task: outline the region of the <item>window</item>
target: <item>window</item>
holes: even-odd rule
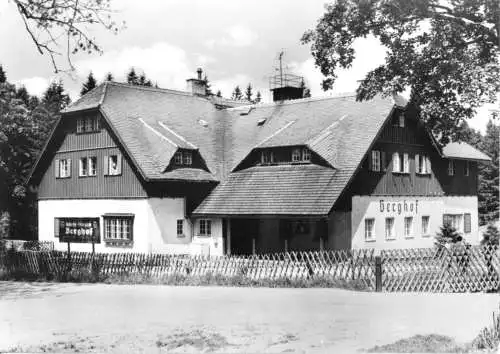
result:
[[[183,221],[185,220],[179,219],[178,218],[176,228],[177,236],[184,236]]]
[[[184,151],[183,154],[183,164],[186,165],[192,165],[192,153],[189,151]]]
[[[300,162],[301,160],[301,153],[300,149],[297,148],[292,150],[292,162]]]
[[[88,175],[88,166],[87,161],[88,161],[86,157],[82,158],[81,158],[79,162],[79,175],[80,177],[84,177]]]
[[[394,218],[392,217],[385,219],[385,234],[386,240],[391,240],[395,239],[394,220]]]
[[[202,236],[210,236],[211,234],[211,220],[205,219],[200,219],[199,222],[199,235]]]
[[[428,216],[422,216],[422,235],[425,236],[429,236],[430,221],[430,217]]]
[[[409,163],[409,157],[408,153],[404,153],[403,156],[403,173],[409,174],[408,173],[410,172]]]
[[[405,237],[409,238],[413,237],[413,217],[405,217],[404,220],[404,233]]]
[[[469,213],[465,213],[464,216],[464,233],[470,233],[471,231],[471,214]]]
[[[448,165],[448,174],[449,176],[453,176],[455,173],[455,165],[454,160],[451,160],[450,158]]]
[[[371,156],[371,171],[381,171],[381,152],[376,150],[373,150]]]
[[[274,161],[274,153],[271,151],[267,150],[263,150],[261,153],[261,163],[264,164],[272,164]]]
[[[104,216],[104,238],[106,243],[131,244],[133,240],[133,227],[134,215],[112,215],[110,216]]]
[[[393,166],[393,171],[394,173],[398,173],[401,171],[401,167],[399,153],[395,152],[394,151],[392,160]]]
[[[108,155],[110,156],[105,156],[104,163],[104,171],[105,175],[110,175],[112,176],[121,175],[122,171],[122,156],[120,155]]]
[[[464,168],[464,174],[465,176],[469,176],[470,172],[469,163],[469,161],[465,161]]]
[[[458,231],[462,231],[462,219],[463,215],[461,214],[444,214],[443,217],[443,224],[449,224]]]
[[[374,228],[375,220],[374,218],[368,218],[366,219],[365,220],[365,241],[374,241],[375,239],[375,232]]]
[[[79,177],[94,176],[96,175],[96,170],[97,158],[95,157],[84,157],[79,159]]]
[[[307,148],[303,148],[302,153],[302,160],[306,162],[309,161],[310,161],[311,157],[311,153],[309,149]]]
[[[400,127],[404,128],[405,124],[405,117],[403,113],[402,112],[399,116],[399,127]]]
[[[430,158],[426,155],[422,155],[416,154],[415,157],[416,173],[419,174],[430,174],[431,171],[430,166]]]
[[[182,151],[181,153],[181,151],[177,151],[174,156],[174,161],[176,165],[182,165],[183,161]]]
[[[99,130],[99,118],[97,117],[85,117],[83,118],[78,118],[77,121],[77,133],[82,133],[95,132]]]
[[[71,159],[56,159],[55,164],[55,174],[56,178],[67,178],[71,177]]]

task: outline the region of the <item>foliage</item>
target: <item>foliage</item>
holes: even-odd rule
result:
[[[216,94],[217,97],[222,97],[222,94],[220,90],[218,90]]]
[[[80,92],[81,97],[82,96],[93,89],[97,86],[97,82],[94,77],[92,72],[90,72],[85,83],[83,83],[82,88]]]
[[[254,103],[260,103],[262,99],[261,92],[259,91],[257,91],[256,96]]]
[[[497,314],[493,313],[492,318],[493,316],[493,323],[491,327],[485,327],[474,340],[472,344],[475,349],[482,350],[496,350],[500,348],[500,312]],[[500,305],[498,309],[500,310]]]
[[[439,246],[445,246],[449,244],[456,244],[464,240],[461,234],[449,223],[443,223],[445,224],[440,227],[440,231],[436,236],[436,244]]]
[[[138,76],[134,68],[132,67],[127,74],[127,83],[133,85],[141,86],[145,86],[149,87],[153,86],[151,80],[147,78],[144,72],[139,75]]]
[[[209,80],[208,79],[207,75],[205,75],[203,80],[205,84],[206,91],[206,95],[209,96],[213,96],[213,93],[211,88],[211,84]],[[219,90],[218,92],[220,92]]]
[[[416,335],[409,338],[399,340],[391,344],[376,346],[367,351],[371,353],[463,353],[465,348],[464,348],[457,344],[453,338],[446,336],[434,334],[430,334],[428,335]]]
[[[499,44],[500,20],[499,2],[495,0],[459,0],[444,3],[438,0],[414,1],[399,0],[377,1],[338,0],[326,7],[326,11],[314,29],[303,34],[302,42],[310,44],[315,63],[326,78],[323,82],[323,89],[331,89],[337,77],[337,70],[349,68],[355,58],[354,43],[356,39],[374,35],[386,49],[385,63],[370,71],[362,81],[357,90],[357,99],[367,100],[378,94],[389,95],[410,89],[409,104],[418,108],[424,121],[439,139],[441,145],[453,140],[459,140],[459,128],[462,122],[475,116],[477,108],[487,103],[494,103],[500,87]]]
[[[5,83],[7,79],[6,76],[6,74],[4,70],[2,65],[0,65],[0,84]]]
[[[304,80],[302,79],[300,87],[303,89],[303,98],[310,98],[311,96],[310,90],[306,85]]]
[[[114,78],[111,72],[108,72],[105,78],[105,81],[113,81],[114,79]]]
[[[481,242],[481,244],[486,245],[490,245],[499,246],[500,237],[500,233],[497,227],[492,223],[488,224],[486,232],[483,234],[483,238]]]
[[[252,84],[251,86],[250,82],[246,88],[245,93],[245,99],[250,102],[253,102],[253,95]]]
[[[61,54],[58,50],[64,44],[65,56],[70,69],[74,69],[70,57],[79,52],[102,52],[101,47],[90,34],[89,25],[97,24],[115,33],[119,32],[119,27],[111,18],[112,11],[110,7],[111,0],[56,0],[52,1],[38,0],[12,0],[21,16],[25,28],[40,54],[49,54],[53,67],[56,73],[62,70],[56,59]]]
[[[231,99],[236,100],[241,100],[243,99],[243,95],[241,90],[239,86],[236,86],[233,91],[231,98]]]

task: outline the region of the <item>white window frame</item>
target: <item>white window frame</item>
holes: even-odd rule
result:
[[[311,159],[311,151],[307,148],[303,148],[302,151],[302,161],[307,162],[309,162]]]
[[[398,152],[394,152],[392,155],[392,172],[395,173],[401,173],[401,171],[402,167],[400,166],[401,162],[400,155]]]
[[[371,170],[376,172],[380,172],[381,170],[381,163],[382,165],[381,158],[381,152],[377,150],[372,150],[371,159]]]
[[[464,214],[453,214],[445,213],[444,215],[448,217],[451,221],[450,223],[458,232],[463,233],[464,227]]]
[[[454,176],[455,174],[455,161],[453,159],[449,159],[448,168],[448,175],[450,176]]]
[[[133,243],[133,232],[134,216],[120,216],[107,215],[103,216],[104,222],[104,240],[106,243],[110,242]]]
[[[108,158],[108,174],[111,176],[116,176],[121,174],[121,172],[119,166],[119,160],[120,156],[118,155],[109,155]],[[114,161],[113,161],[116,157],[116,165],[114,168],[113,165]]]
[[[77,121],[77,133],[84,133],[85,131],[85,119],[83,118],[78,118]]]
[[[261,162],[263,165],[272,164],[274,161],[274,155],[273,151],[267,150],[262,150],[261,153]]]
[[[212,229],[211,220],[209,219],[200,219],[199,221],[198,230],[198,234],[199,236],[210,237],[211,235],[211,227]]]
[[[71,176],[71,159],[60,159],[59,162],[59,178],[70,178]]]
[[[384,227],[385,225],[385,239],[388,240],[394,240],[396,239],[395,230],[395,218],[393,217],[386,217]],[[390,228],[388,228],[388,221],[392,221],[392,224]]]
[[[89,162],[87,157],[83,157],[79,159],[79,177],[87,177],[88,175],[89,167],[88,162]]]
[[[398,122],[398,126],[402,128],[406,127],[405,126],[405,115],[402,113],[401,113],[398,118],[399,119]]]
[[[88,176],[96,176],[97,174],[97,158],[96,156],[92,156],[88,158]]]
[[[411,173],[410,172],[410,167],[409,154],[407,153],[403,153],[403,160],[402,165],[403,163],[402,173],[407,174]]]
[[[294,148],[292,151],[292,162],[301,162],[302,159],[301,152],[300,148]]]
[[[405,216],[404,219],[404,234],[405,238],[413,238],[414,235],[413,216]]]
[[[192,165],[192,152],[190,151],[184,151],[182,156],[183,156],[182,160],[182,164],[185,165],[189,166]]]
[[[375,218],[365,218],[365,241],[375,241]]]
[[[422,236],[430,236],[430,216],[428,215],[423,215],[421,218],[421,230]],[[426,223],[423,221],[427,219]],[[425,225],[425,228],[424,226]]]
[[[177,151],[174,155],[174,163],[177,165],[182,165],[183,161],[183,156],[181,151]]]

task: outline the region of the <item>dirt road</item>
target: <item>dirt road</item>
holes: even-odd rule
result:
[[[196,351],[237,352],[308,352],[356,351],[391,342],[417,334],[441,334],[453,337],[459,342],[465,342],[474,338],[482,327],[490,324],[492,312],[499,309],[499,295],[475,294],[394,294],[353,292],[333,289],[290,289],[156,286],[52,284],[0,282],[0,351],[45,349],[49,351],[114,352],[191,352]]]

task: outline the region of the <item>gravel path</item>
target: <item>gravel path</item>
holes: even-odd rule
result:
[[[45,349],[49,351],[116,352],[184,352],[202,351],[229,352],[329,352],[341,350],[351,352],[389,343],[417,334],[439,334],[451,336],[459,342],[467,342],[474,338],[482,327],[491,323],[492,312],[498,309],[500,300],[497,294],[392,294],[355,292],[333,289],[289,289],[149,286],[145,285],[58,284],[0,282],[0,352],[10,349],[29,351]]]

